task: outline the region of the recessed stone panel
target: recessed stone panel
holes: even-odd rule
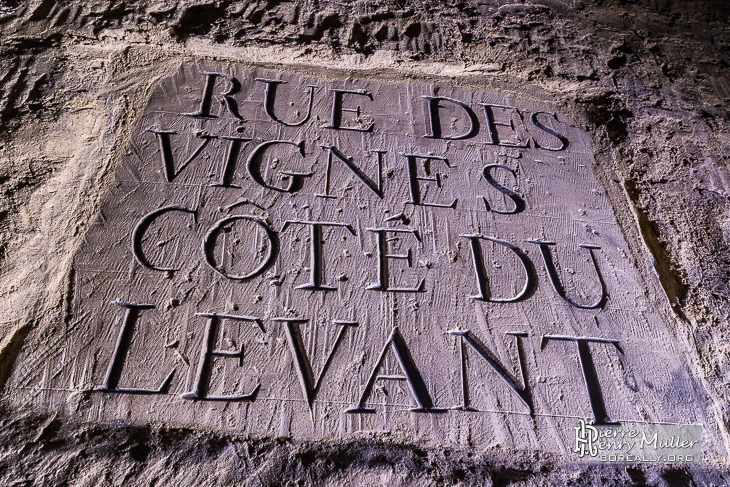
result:
[[[31,336],[9,383],[18,394],[56,409],[69,408],[89,421],[163,422],[260,434],[315,438],[347,437],[361,431],[391,431],[434,442],[570,453],[578,418],[602,422],[708,424],[706,398],[685,359],[671,326],[653,309],[602,186],[595,180],[590,136],[575,127],[568,115],[493,91],[457,88],[453,83],[350,77],[334,71],[306,77],[286,69],[264,69],[241,64],[189,64],[155,88],[97,217],[74,261],[74,294],[69,317],[52,340]],[[704,447],[714,452],[719,446],[710,434]]]

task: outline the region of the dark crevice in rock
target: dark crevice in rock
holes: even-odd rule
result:
[[[597,90],[580,94],[577,100],[584,112],[587,119],[598,128],[604,128],[611,143],[618,145],[622,144],[628,137],[628,120],[634,116],[632,112],[626,108],[620,100],[617,93],[604,89],[597,89]]]
[[[53,8],[55,7],[56,3],[54,0],[42,0],[35,8],[28,19],[30,21],[39,21],[48,18]]]
[[[209,2],[207,3],[194,4],[183,8],[178,19],[171,27],[176,37],[183,40],[190,35],[203,35],[210,32],[214,23],[220,19],[225,12],[225,7],[216,2]]]
[[[25,340],[30,332],[34,328],[35,323],[28,321],[15,327],[6,335],[5,335],[0,343],[0,389],[3,389],[10,375]]]
[[[653,263],[661,284],[673,308],[682,318],[686,319],[681,309],[687,295],[688,287],[685,283],[681,272],[674,263],[667,249],[666,243],[661,240],[659,227],[642,208],[640,201],[640,191],[634,180],[626,179],[624,183],[626,193],[631,203],[640,233],[645,244],[652,255]]]

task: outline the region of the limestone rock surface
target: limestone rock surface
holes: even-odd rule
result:
[[[0,0],[0,311],[0,386],[0,475],[3,485],[495,485],[627,485],[678,486],[729,485],[730,359],[730,185],[728,140],[730,7],[719,1],[581,0],[420,2],[402,1],[92,1]],[[323,83],[358,80],[375,83],[454,87],[477,93],[505,93],[524,102],[524,109],[544,108],[566,117],[591,154],[592,178],[612,219],[613,262],[624,262],[638,286],[628,289],[663,328],[647,327],[647,343],[655,339],[667,348],[646,346],[647,368],[680,365],[690,379],[674,377],[678,394],[663,405],[694,411],[704,424],[705,460],[691,465],[581,462],[554,448],[517,448],[497,441],[486,444],[456,435],[452,442],[394,431],[349,431],[311,436],[278,424],[268,433],[210,421],[155,419],[163,403],[115,403],[107,409],[89,409],[100,398],[93,388],[106,371],[116,331],[109,331],[106,354],[87,356],[63,342],[73,336],[79,346],[86,337],[79,327],[88,319],[76,298],[86,285],[77,263],[93,256],[95,232],[146,128],[146,118],[177,77],[223,66],[318,79]],[[440,255],[444,262],[454,258],[473,281],[466,240],[460,253]],[[362,391],[382,343],[362,359],[369,360],[353,390]],[[88,378],[81,367],[62,368],[77,356],[94,363]],[[515,149],[505,148],[491,164],[518,160]],[[284,362],[293,393],[302,394],[290,362]],[[637,401],[622,405],[656,421]],[[350,274],[335,281],[344,289],[355,284]],[[502,363],[516,356],[515,349],[503,346]],[[412,313],[419,304],[405,300],[399,310]],[[539,290],[548,289],[548,274],[539,274]],[[520,404],[507,388],[500,400]],[[214,106],[226,113],[225,97],[217,97]],[[564,359],[579,373],[577,354]],[[591,412],[582,396],[577,415]],[[306,262],[306,232],[302,232],[302,262]],[[37,383],[50,384],[58,391],[39,391]],[[611,373],[624,378],[624,361]],[[276,286],[280,278],[271,273],[266,280]],[[617,303],[618,283],[608,300]],[[362,190],[361,179],[354,179],[355,193]],[[539,264],[537,248],[528,255]],[[196,354],[179,360],[196,363]],[[288,351],[283,334],[278,345]],[[139,415],[125,419],[127,409]],[[99,302],[121,297],[104,295]],[[170,339],[169,354],[178,346]],[[625,387],[650,387],[644,382]]]

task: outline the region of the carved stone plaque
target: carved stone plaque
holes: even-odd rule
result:
[[[30,337],[8,387],[50,408],[70,410],[90,421],[164,422],[261,434],[317,438],[343,437],[362,431],[390,431],[427,441],[567,453],[578,418],[601,424],[654,422],[708,425],[707,400],[669,323],[653,309],[604,191],[594,176],[590,136],[574,127],[567,115],[500,94],[408,79],[357,79],[320,70],[318,76],[232,64],[190,64],[159,84],[151,96],[97,217],[74,261],[74,292],[68,315],[52,337]]]

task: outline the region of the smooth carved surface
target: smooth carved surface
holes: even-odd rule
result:
[[[495,93],[469,91],[437,83],[305,78],[286,72],[235,65],[188,65],[155,89],[95,223],[74,261],[75,283],[71,320],[63,324],[65,341],[42,344],[43,354],[24,350],[8,386],[58,408],[70,407],[89,420],[163,421],[264,434],[339,438],[361,430],[396,431],[440,442],[565,452],[578,417],[606,423],[644,421],[708,424],[705,402],[670,329],[650,306],[604,192],[594,177],[590,139],[561,114]],[[710,436],[705,447],[713,452],[721,447]],[[89,394],[81,406],[73,401],[77,392]]]

